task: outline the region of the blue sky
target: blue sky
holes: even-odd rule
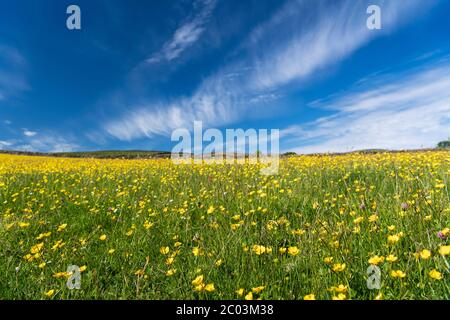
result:
[[[129,149],[170,150],[175,143],[170,141],[171,131],[181,127],[191,128],[194,120],[202,120],[205,128],[254,128],[281,129],[281,151],[312,152],[340,152],[371,148],[405,149],[431,147],[450,136],[450,0],[359,0],[244,0],[174,0],[170,1],[106,0],[39,1],[19,0],[2,3],[0,11],[0,149],[40,151],[59,151]],[[81,30],[70,31],[66,27],[66,9],[71,3],[81,7]],[[370,30],[366,27],[367,7],[372,4],[381,6],[382,30]]]

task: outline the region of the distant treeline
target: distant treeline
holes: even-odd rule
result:
[[[10,154],[19,155],[40,156],[61,157],[74,158],[87,158],[110,159],[143,159],[166,158],[171,158],[171,152],[165,151],[153,151],[131,150],[122,150],[100,151],[72,152],[62,152],[50,153],[38,152],[18,151],[0,150],[0,154]],[[390,153],[433,151],[437,149],[398,150],[372,149],[363,150],[339,153],[324,153],[308,154],[311,156],[330,155],[334,155],[338,156],[352,153],[371,154],[391,152]],[[299,156],[299,154],[292,152],[282,153],[281,157],[288,157]],[[214,155],[217,159],[225,155]]]
[[[134,150],[112,151],[98,151],[76,152],[64,152],[48,153],[38,152],[16,151],[6,151],[4,150],[0,152],[1,153],[20,155],[41,156],[61,157],[80,158],[88,158],[111,159],[139,159],[162,158],[170,158],[171,153],[163,151],[146,151]]]

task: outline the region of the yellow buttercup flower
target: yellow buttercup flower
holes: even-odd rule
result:
[[[138,276],[140,276],[144,275],[145,271],[146,270],[140,269],[136,271],[135,272],[134,274]]]
[[[345,294],[341,293],[340,292],[337,296],[333,296],[332,299],[333,300],[346,300],[346,298],[347,298]]]
[[[175,274],[177,270],[178,269],[170,269],[166,272],[166,276],[171,276]]]
[[[167,247],[161,247],[160,249],[160,253],[164,255],[167,255],[169,253],[170,249],[170,248],[166,246]]]
[[[253,248],[253,252],[258,255],[264,254],[266,252],[266,248],[264,246],[260,245],[254,245]]]
[[[368,260],[369,264],[373,265],[377,265],[383,262],[384,262],[385,259],[382,255],[381,257],[377,255],[373,257],[372,257]]]
[[[406,277],[406,273],[402,272],[404,271],[398,270],[395,270],[391,271],[391,276],[394,278],[404,278]]]
[[[397,235],[389,235],[388,238],[388,242],[389,244],[393,244],[397,243],[400,239],[401,238]]]
[[[309,294],[303,297],[305,298],[302,299],[310,301],[312,300],[316,300],[315,295],[313,294]]]
[[[422,250],[419,254],[421,259],[426,260],[430,258],[431,256],[431,252],[429,250],[426,249]]]
[[[52,289],[44,293],[45,296],[50,298],[51,297],[54,295],[55,291],[55,290]]]
[[[433,279],[435,280],[439,280],[443,279],[443,277],[442,273],[441,273],[435,269],[433,269],[429,272],[429,276]]]
[[[252,288],[252,292],[255,293],[260,293],[263,289],[264,291],[265,286],[258,286],[260,287],[256,287]]]
[[[290,247],[288,249],[288,254],[293,255],[291,256],[295,256],[299,254],[300,250],[299,251],[298,247],[294,246]]]
[[[251,291],[245,296],[245,300],[253,300],[253,294]]]
[[[331,287],[330,290],[331,291],[333,291],[337,293],[346,293],[348,291],[348,287],[342,284],[338,285],[340,286],[335,287]]]
[[[325,258],[324,259],[324,263],[329,264],[331,264],[333,260],[333,257],[327,257]]]
[[[203,279],[204,279],[203,275],[201,275],[197,276],[192,282],[192,285],[197,286],[203,283]]]
[[[99,237],[99,238],[101,241],[105,241],[107,238],[108,237],[104,234]]]
[[[204,287],[204,289],[205,291],[210,292],[214,291],[215,289],[214,284],[212,283],[208,284]]]
[[[439,254],[443,256],[445,256],[450,255],[450,245],[446,246],[440,246],[439,250]]]
[[[386,259],[388,262],[393,263],[397,261],[398,261],[398,257],[394,255],[390,254],[390,255],[386,257]]]
[[[194,247],[192,250],[192,252],[194,256],[198,256],[200,253],[200,249],[198,247]]]
[[[334,264],[332,270],[335,272],[341,272],[345,270],[346,266],[346,264],[344,263],[340,264],[342,263],[336,263],[338,264]]]

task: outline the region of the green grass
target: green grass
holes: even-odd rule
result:
[[[243,287],[245,297],[254,287],[265,286],[261,293],[253,293],[253,298],[274,299],[301,299],[312,292],[319,299],[330,299],[338,294],[329,289],[341,284],[347,287],[346,299],[373,299],[381,293],[384,299],[450,299],[449,273],[445,258],[438,253],[439,248],[449,243],[437,237],[435,233],[450,226],[450,205],[449,194],[450,152],[412,153],[307,157],[296,157],[283,160],[278,175],[268,177],[260,175],[257,165],[215,165],[175,166],[168,160],[104,160],[6,156],[0,157],[0,299],[46,299],[45,292],[55,290],[52,299],[244,299],[235,291]],[[386,257],[391,254],[399,257],[396,263],[385,261],[379,265],[382,272],[382,289],[369,291],[366,286],[368,261],[374,255]],[[81,290],[68,290],[65,278],[54,278],[53,274],[66,271],[69,265],[88,266],[81,276]],[[215,290],[197,292],[191,281],[203,274],[203,284],[214,284]],[[44,241],[41,257],[28,261],[24,258],[33,246]],[[299,247],[300,253],[296,256],[278,252],[280,248]],[[424,249],[431,250],[432,256],[427,260],[416,258],[416,254]],[[404,234],[396,244],[388,244],[387,236],[400,233]],[[442,273],[443,280],[434,280],[428,274],[433,268]],[[253,250],[255,244],[272,249],[258,256]],[[407,274],[403,279],[390,277],[391,270],[401,270]],[[346,263],[346,269],[341,272],[333,272],[334,263]],[[178,250],[172,265],[167,265],[165,260]],[[65,244],[61,249],[51,249],[59,239]],[[38,241],[35,237],[50,231],[50,236]],[[160,247],[170,247],[169,254],[161,254]],[[330,266],[324,262],[325,257],[332,257],[334,262]],[[165,275],[169,269],[176,269],[174,276]],[[68,224],[64,231],[56,231],[61,224]],[[193,248],[199,248],[201,254],[194,256]],[[143,226],[147,221],[154,225],[148,229]],[[103,233],[108,237],[104,242],[99,239]],[[377,222],[368,220],[377,215]],[[38,268],[43,261],[46,267]],[[20,222],[30,225],[21,227]]]

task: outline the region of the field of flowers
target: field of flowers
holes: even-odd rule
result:
[[[258,165],[219,164],[175,165],[168,159],[146,160],[102,160],[0,155],[0,299],[351,299],[450,299],[450,196],[450,152],[446,151],[403,153],[355,154],[335,156],[302,156],[282,159],[278,176],[260,176]],[[368,290],[367,270],[373,264],[381,269],[381,289]],[[65,283],[72,274],[66,270],[71,265],[80,266],[82,288],[70,290]]]

